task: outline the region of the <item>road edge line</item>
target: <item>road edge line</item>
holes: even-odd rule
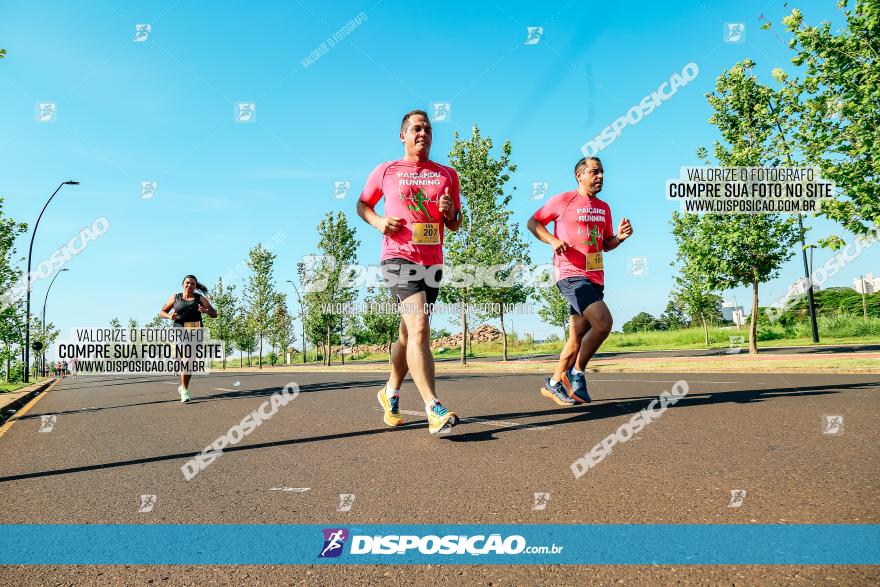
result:
[[[59,379],[55,379],[42,391],[38,393],[38,395],[30,400],[0,427],[0,439],[6,433],[19,418],[19,417],[24,415],[45,395],[61,380]]]

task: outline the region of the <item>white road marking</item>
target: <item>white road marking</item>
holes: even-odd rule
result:
[[[269,491],[274,491],[293,492],[302,493],[306,492],[310,490],[310,488],[295,488],[283,486],[282,487],[270,488]]]
[[[229,392],[233,392],[235,390],[227,388],[222,388],[218,387],[213,389],[217,391]]]
[[[676,383],[680,380],[655,380],[633,379],[598,379],[587,377],[587,383],[594,382],[632,382],[655,383]],[[682,379],[690,383],[698,383],[705,384],[709,383],[726,384],[735,384],[746,383],[735,381],[709,381]],[[767,385],[763,383],[748,383],[748,385]]]

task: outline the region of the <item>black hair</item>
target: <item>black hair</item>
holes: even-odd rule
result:
[[[183,278],[182,283],[187,279],[191,278],[196,281],[196,288],[194,288],[204,294],[208,294],[208,288],[203,284],[193,275],[189,274]]]
[[[574,169],[575,177],[577,177],[578,173],[582,171],[587,165],[587,161],[593,160],[600,164],[601,164],[601,160],[599,158],[594,156],[586,157],[580,159],[576,164]]]
[[[421,115],[427,119],[429,119],[428,114],[424,110],[416,109],[417,110],[412,110],[404,115],[403,119],[402,119],[400,132],[405,133],[409,125],[408,122],[409,118],[414,115]]]

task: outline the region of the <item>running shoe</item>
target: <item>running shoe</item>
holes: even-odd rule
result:
[[[562,382],[558,382],[553,386],[550,385],[550,379],[549,377],[545,379],[545,383],[541,390],[541,394],[547,398],[551,399],[559,405],[568,406],[575,405],[576,401],[569,396]]]
[[[591,403],[591,398],[588,392],[584,373],[575,373],[570,369],[566,374],[569,384],[570,397],[578,403]]]
[[[399,395],[395,395],[389,398],[386,392],[386,387],[382,387],[379,391],[377,395],[378,400],[383,409],[384,413],[383,419],[386,424],[392,427],[404,425],[404,420],[399,411]]]
[[[181,398],[181,402],[185,403],[190,401],[190,397],[188,393],[188,390],[182,386],[180,386],[177,388]]]
[[[428,414],[429,430],[430,434],[447,434],[451,431],[453,427],[459,423],[459,418],[456,413],[449,411],[436,399],[432,405]]]

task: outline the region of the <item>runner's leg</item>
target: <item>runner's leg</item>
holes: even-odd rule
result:
[[[423,290],[404,299],[401,303],[401,319],[407,333],[405,360],[414,383],[426,405],[436,399],[435,388],[435,369],[433,357],[430,350],[430,333],[429,316],[424,310],[426,299],[426,294]]]
[[[613,321],[610,311],[604,301],[598,301],[589,305],[582,316],[589,324],[589,330],[583,339],[577,359],[577,369],[584,371],[588,362],[611,332]]]
[[[392,344],[391,351],[391,372],[388,384],[391,389],[399,391],[409,369],[407,359],[407,348],[408,336],[405,322],[401,320],[400,325],[398,341]]]
[[[569,336],[562,350],[558,364],[553,376],[554,381],[562,381],[566,373],[575,362],[579,351],[582,347],[582,342],[584,335],[590,327],[584,316],[576,315],[570,316],[569,332]]]

